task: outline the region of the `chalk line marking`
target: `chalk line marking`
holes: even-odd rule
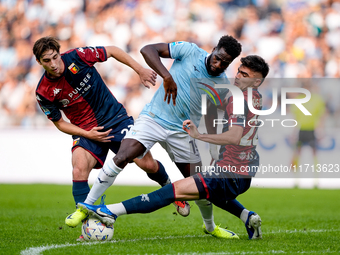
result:
[[[207,237],[205,235],[187,235],[185,236],[174,236],[162,237],[142,238],[138,239],[118,240],[114,240],[103,242],[98,241],[90,242],[82,242],[71,244],[70,243],[62,244],[51,245],[36,247],[27,248],[19,253],[22,255],[41,255],[41,252],[53,249],[63,248],[68,247],[85,245],[98,245],[110,243],[138,242],[139,241],[163,240],[172,239],[195,238]],[[238,252],[228,252],[206,253],[211,255],[215,254],[236,255],[244,255],[267,254],[288,254],[286,253],[292,254],[292,251],[287,252],[280,250],[272,250],[264,252],[246,252],[242,251]],[[320,229],[302,230],[298,230],[289,230],[266,232],[265,235],[268,234],[294,233],[313,233],[332,232],[336,232],[340,231],[340,229]],[[293,253],[300,254],[321,253],[326,254],[335,253],[338,251],[332,251],[328,250],[315,252],[311,251],[297,251]],[[193,255],[198,253],[184,253],[187,254],[191,254]]]

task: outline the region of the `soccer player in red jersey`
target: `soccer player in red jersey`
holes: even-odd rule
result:
[[[125,52],[115,46],[97,47],[82,47],[69,50],[61,55],[59,42],[54,37],[43,37],[35,42],[33,50],[36,60],[45,70],[38,84],[36,91],[36,98],[42,110],[59,130],[72,136],[73,140],[72,153],[72,172],[73,184],[72,191],[75,203],[84,202],[90,190],[88,183],[89,174],[93,168],[102,168],[109,150],[117,153],[122,139],[133,124],[133,118],[128,115],[123,105],[116,100],[94,66],[98,62],[104,62],[110,57],[130,67],[139,75],[142,83],[146,87],[155,84],[157,75],[154,71],[144,68]],[[167,182],[169,178],[162,164],[152,158],[151,152],[143,158],[134,160],[137,165],[148,173],[149,177],[162,185]],[[75,213],[68,216],[65,221],[68,226],[75,227],[86,215],[78,208]],[[65,114],[69,121],[65,120],[61,112]],[[112,175],[109,169],[106,174]],[[101,182],[99,177],[95,182]],[[113,183],[107,183],[108,187]]]

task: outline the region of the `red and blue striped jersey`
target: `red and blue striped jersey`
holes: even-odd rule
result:
[[[38,84],[36,91],[36,98],[42,110],[51,121],[58,121],[62,117],[61,110],[62,110],[71,123],[85,130],[90,130],[94,127],[100,126],[104,126],[104,131],[125,119],[128,118],[127,113],[122,104],[118,102],[104,82],[102,78],[94,66],[96,62],[103,62],[107,60],[107,55],[105,47],[84,47],[70,50],[60,55],[65,66],[63,75],[55,79],[50,78],[44,73]]]
[[[247,100],[248,90],[243,91],[244,99],[244,114],[233,114],[233,96],[229,96],[224,117],[228,122],[224,124],[222,132],[228,131],[231,125],[243,126],[243,132],[242,137],[238,145],[229,145],[221,146],[219,158],[217,165],[226,167],[226,169],[231,169],[235,173],[243,175],[255,176],[259,162],[259,156],[256,150],[256,146],[258,141],[258,137],[257,133],[259,124],[258,120],[259,116],[253,113],[249,110]],[[252,89],[252,101],[253,107],[257,110],[262,110],[262,97],[257,89]]]

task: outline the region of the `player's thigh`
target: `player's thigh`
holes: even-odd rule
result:
[[[84,137],[77,136],[73,136],[74,141],[73,144],[72,150],[72,154],[74,153],[76,149],[81,148],[88,152],[89,153],[95,158],[96,162],[96,163],[93,168],[97,168],[98,169],[102,167],[108,154],[109,146],[112,146],[112,144],[120,144],[120,142],[102,143],[91,140]],[[75,160],[75,166],[78,166],[78,162],[82,167],[83,165],[83,161]],[[89,157],[91,155],[85,154]],[[87,159],[86,162],[88,161]]]
[[[187,177],[187,178],[179,180],[173,183],[176,200],[184,201],[185,200],[195,200],[199,199],[199,192],[195,181],[194,178],[190,177]]]
[[[75,175],[76,179],[81,178],[88,179],[89,174],[92,169],[93,169],[97,162],[97,159],[88,151],[83,148],[78,146],[73,150],[72,157],[73,174]]]
[[[136,120],[134,125],[129,131],[126,135],[123,141],[126,139],[132,139],[137,141],[144,146],[145,150],[144,151],[141,155],[137,155],[139,159],[143,158],[147,153],[154,145],[156,142],[160,142],[165,141],[167,133],[167,130],[166,130],[152,119],[152,118],[147,116],[141,115]]]

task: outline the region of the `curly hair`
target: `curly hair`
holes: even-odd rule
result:
[[[60,50],[60,45],[56,38],[48,36],[40,38],[36,41],[33,47],[33,54],[35,55],[36,59],[40,61],[40,59],[42,55],[46,50],[51,50],[49,49],[55,50],[58,54]]]
[[[252,70],[252,71],[261,73],[263,78],[265,78],[267,75],[269,71],[269,67],[268,65],[263,58],[257,55],[249,55],[240,59],[243,66],[247,67]]]
[[[229,55],[234,59],[239,56],[242,50],[242,47],[240,43],[233,37],[229,35],[226,35],[221,37],[217,45],[217,49],[223,48],[226,52]]]

